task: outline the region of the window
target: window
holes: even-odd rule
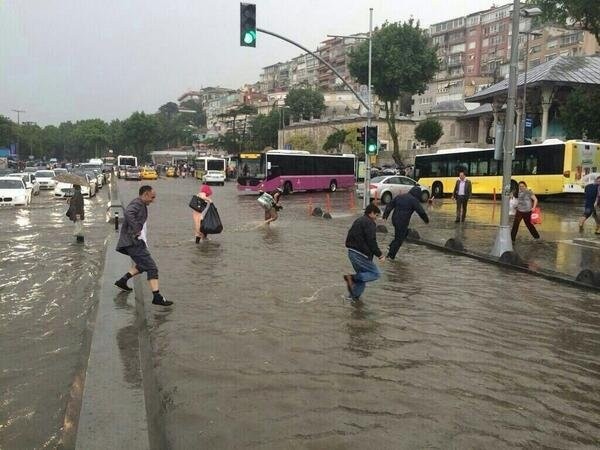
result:
[[[546,56],[545,60],[548,61],[552,60],[552,59],[556,58],[557,54],[550,54]]]
[[[474,66],[472,65],[468,66],[467,65],[466,72],[467,74],[471,74],[474,73]]]
[[[490,45],[498,45],[502,43],[503,43],[503,36],[498,35],[496,36],[492,36],[490,39]]]
[[[469,36],[471,36],[472,37],[477,35],[477,29],[472,29],[470,30],[469,31]]]
[[[550,40],[552,41],[548,41],[547,45],[547,49],[551,49],[556,47],[558,45],[558,41],[556,40]]]
[[[460,44],[452,45],[450,48],[450,52],[453,53],[464,52],[465,50],[465,44],[464,43]]]
[[[489,39],[488,38],[484,38],[486,39],[483,39],[482,43],[482,47],[488,47],[489,43]]]
[[[475,41],[471,41],[473,42],[469,42],[468,47],[468,49],[475,49],[477,46],[477,42]]]

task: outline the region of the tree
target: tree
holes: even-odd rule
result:
[[[319,118],[325,109],[324,97],[322,93],[310,88],[292,88],[289,91],[285,99],[285,105],[289,107],[292,118],[297,121],[302,120],[300,119],[308,120],[312,118]]]
[[[0,115],[0,147],[8,147],[11,143],[16,142],[16,124],[7,117]]]
[[[298,150],[314,150],[316,146],[315,145],[312,139],[305,135],[298,134],[294,134],[289,138],[287,143],[291,145],[293,149]]]
[[[372,42],[372,83],[375,93],[384,104],[389,132],[393,143],[393,156],[396,162],[400,163],[402,159],[399,149],[398,135],[396,129],[396,113],[393,105],[398,101],[402,94],[412,95],[424,92],[427,86],[427,82],[431,80],[439,68],[439,64],[435,48],[430,45],[427,35],[411,18],[408,22],[400,23],[384,23],[382,27],[373,33]],[[351,52],[349,66],[350,74],[363,84],[368,84],[368,41],[364,41]]]
[[[151,115],[147,115],[143,112],[134,112],[130,117],[123,122],[123,131],[124,141],[130,148],[134,150],[135,155],[142,158],[142,159],[147,158],[148,150],[148,145],[154,141],[158,133],[158,122],[155,116]]]
[[[268,115],[260,114],[253,118],[250,124],[252,136],[252,144],[255,149],[260,150],[264,149],[266,147],[276,148],[278,140],[279,120],[279,112],[273,108]]]
[[[443,135],[443,128],[441,123],[436,119],[429,118],[419,123],[415,128],[415,137],[418,141],[425,142],[428,147],[435,144]]]
[[[600,44],[600,2],[597,0],[528,0],[528,4],[538,6],[543,12],[540,18],[542,23],[555,22],[563,24],[579,24],[583,29],[593,33]]]
[[[587,88],[579,87],[572,91],[565,102],[560,108],[560,113],[561,121],[568,139],[584,139],[596,142],[600,140],[600,116],[598,113],[600,106],[600,87],[595,87]]]
[[[327,136],[325,143],[323,145],[323,150],[333,150],[331,149],[339,150],[341,145],[345,142],[346,136],[350,133],[347,130],[339,129]]]
[[[195,111],[195,114],[190,114],[191,119],[197,127],[206,127],[207,123],[206,115],[205,111],[201,102],[192,99],[188,99],[180,104],[181,108],[182,109]]]

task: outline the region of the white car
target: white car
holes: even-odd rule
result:
[[[88,184],[81,185],[81,190],[83,197],[92,198],[96,193],[96,178],[92,177],[88,174],[77,174],[83,176],[88,180]],[[54,197],[59,198],[73,197],[73,185],[69,183],[58,182],[54,190]]]
[[[225,176],[224,172],[220,171],[217,171],[209,170],[204,174],[203,178],[203,182],[207,184],[217,184],[224,185],[225,183]]]
[[[40,170],[35,172],[35,176],[40,185],[40,189],[55,189],[57,182],[54,178],[57,174],[52,170]]]
[[[21,173],[12,173],[6,176],[10,177],[21,178],[24,182],[26,186],[31,192],[32,195],[39,195],[40,190],[40,186],[33,173],[19,172]]]
[[[23,180],[15,177],[0,177],[0,206],[12,206],[19,205],[26,206],[30,204],[31,200],[31,190],[27,189]]]
[[[370,198],[377,198],[381,200],[382,204],[388,204],[396,195],[408,193],[415,185],[421,188],[421,194],[420,198],[421,202],[427,202],[431,195],[430,187],[420,185],[414,180],[406,176],[394,175],[389,175],[385,176],[379,176],[375,177],[370,180]],[[360,183],[357,188],[357,194],[359,198],[364,197],[364,183]]]

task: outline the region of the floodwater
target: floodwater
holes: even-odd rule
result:
[[[64,200],[54,199],[52,191],[41,191],[28,208],[0,208],[0,287],[0,439],[0,449],[56,448],[62,445],[63,437],[74,429],[73,415],[77,409],[69,399],[81,389],[82,367],[89,351],[88,320],[95,303],[94,294],[104,255],[104,242],[109,230],[105,221],[107,198],[106,187],[95,198],[85,200],[85,245],[76,244],[72,231],[72,225],[65,216],[67,206]]]
[[[579,448],[600,446],[600,295],[535,277],[409,244],[403,246],[396,261],[382,263],[382,279],[368,285],[362,305],[354,306],[344,300],[345,286],[341,275],[351,271],[344,246],[346,232],[354,218],[351,193],[339,192],[330,195],[333,221],[308,216],[309,205],[327,207],[326,193],[284,196],[279,220],[268,229],[260,225],[264,213],[254,197],[238,196],[233,183],[213,188],[214,198],[226,230],[199,246],[194,243],[189,198],[198,189],[195,179],[162,179],[154,182],[159,197],[150,207],[148,242],[160,268],[161,292],[176,305],[168,309],[146,306],[155,353],[154,363],[164,411],[163,425],[171,448],[349,449],[416,448],[509,448],[516,447]],[[119,182],[123,202],[135,197],[138,183]],[[379,234],[380,247],[386,247],[392,236]]]

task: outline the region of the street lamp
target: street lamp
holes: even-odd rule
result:
[[[492,255],[498,257],[502,256],[505,252],[513,250],[509,224],[509,201],[511,193],[512,157],[515,150],[515,102],[517,89],[518,69],[518,45],[520,17],[532,17],[541,13],[540,8],[525,8],[521,10],[520,0],[514,0],[513,4],[510,66],[505,125],[505,131],[503,161],[502,196],[500,223],[492,251]]]
[[[519,125],[519,143],[524,146],[525,135],[526,113],[527,84],[528,68],[529,42],[531,36],[537,37],[542,36],[542,33],[534,32],[520,32],[520,34],[526,35],[525,53],[524,60],[524,72],[523,95],[522,101],[521,122]],[[531,8],[534,9],[540,9],[538,8]]]

